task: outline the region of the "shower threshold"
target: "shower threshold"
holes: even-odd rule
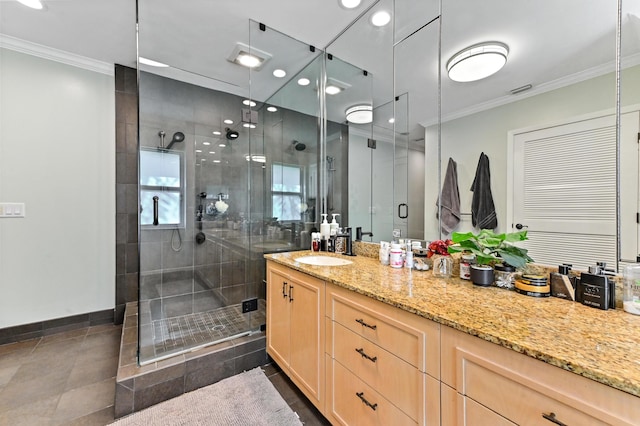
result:
[[[261,326],[265,324],[265,310],[266,304],[264,300],[259,300],[259,310],[249,313],[242,313],[242,305],[238,304],[206,311],[153,320],[142,332],[151,335],[141,339],[139,365],[144,365],[200,349],[204,347],[252,334],[260,331]]]

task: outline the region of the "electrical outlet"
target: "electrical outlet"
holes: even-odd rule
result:
[[[256,298],[250,298],[252,299],[247,299],[242,301],[242,313],[248,313],[246,312],[256,311],[258,308],[258,299]]]

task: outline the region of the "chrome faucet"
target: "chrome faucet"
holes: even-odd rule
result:
[[[345,229],[345,233],[340,234],[336,234],[336,237],[346,238],[345,248],[345,252],[342,254],[349,256],[357,256],[353,253],[352,248],[352,228],[350,227],[346,227]]]
[[[363,235],[368,235],[371,237],[373,237],[373,233],[371,231],[367,232],[363,232],[362,229],[362,227],[356,227],[356,241],[361,241]]]

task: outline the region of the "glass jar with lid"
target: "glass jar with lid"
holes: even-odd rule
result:
[[[499,263],[494,266],[494,275],[495,285],[501,288],[510,289],[510,290],[515,288],[515,275],[516,269],[512,266],[505,263]]]
[[[640,264],[633,264],[625,267],[623,274],[624,279],[623,288],[623,308],[626,312],[637,315],[640,315]]]

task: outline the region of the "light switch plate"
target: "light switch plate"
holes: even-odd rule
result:
[[[25,210],[25,203],[0,203],[0,218],[24,218],[26,213]]]

